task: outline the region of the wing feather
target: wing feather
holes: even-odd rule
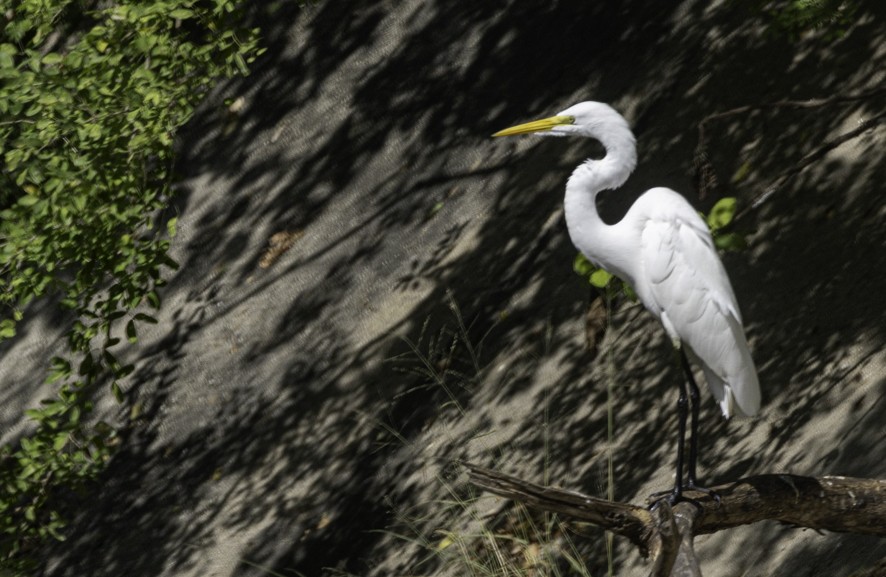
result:
[[[642,196],[644,213],[648,216],[641,224],[641,264],[639,273],[645,277],[636,281],[645,288],[637,292],[646,306],[660,318],[670,336],[689,348],[691,356],[702,368],[712,393],[727,417],[734,413],[750,416],[759,411],[760,393],[756,372],[742,326],[741,315],[729,280],[705,223],[683,197],[668,189],[653,189]]]

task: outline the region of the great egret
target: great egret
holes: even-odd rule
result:
[[[599,191],[621,187],[635,167],[637,158],[635,138],[625,119],[610,106],[597,102],[581,102],[570,107],[555,116],[516,126],[494,133],[495,137],[533,133],[551,136],[579,136],[597,139],[607,151],[601,160],[590,159],[578,166],[568,179],[564,203],[566,223],[572,242],[592,262],[628,282],[647,309],[660,320],[680,358],[686,381],[681,380],[678,404],[679,430],[676,480],[674,490],[667,494],[671,504],[683,499],[683,491],[689,489],[708,491],[698,485],[696,477],[699,391],[686,355],[700,366],[713,395],[727,418],[733,415],[753,416],[761,407],[758,378],[743,329],[739,307],[707,226],[687,200],[673,190],[660,187],[650,189],[636,200],[621,221],[612,225],[604,223],[597,212],[596,197]],[[691,400],[691,431],[687,483],[682,482],[684,443]]]

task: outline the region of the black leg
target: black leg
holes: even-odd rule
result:
[[[683,496],[683,491],[688,489],[708,494],[719,503],[721,498],[714,492],[697,484],[696,472],[698,452],[698,430],[700,391],[692,373],[690,364],[683,348],[679,347],[674,350],[686,378],[679,380],[680,390],[677,406],[678,410],[678,434],[675,485],[672,491],[657,493],[650,496],[649,501],[655,506],[660,500],[667,499],[671,506],[681,501],[697,502]],[[688,460],[687,483],[683,484],[683,468],[687,418],[691,412],[689,456]]]
[[[686,430],[686,425],[689,409],[689,393],[685,380],[678,378],[680,390],[677,402],[678,420],[678,429],[677,450],[675,483],[674,488],[670,491],[658,492],[651,495],[648,500],[654,507],[660,500],[666,500],[672,505],[684,500],[683,490],[689,486],[683,484],[683,472]],[[682,349],[674,348],[675,356],[682,354]],[[690,466],[692,463],[692,453],[690,452]],[[690,441],[690,451],[692,450],[692,446]]]
[[[699,486],[697,483],[696,471],[698,452],[699,428],[699,415],[700,393],[698,386],[695,380],[687,357],[683,348],[680,351],[681,362],[686,378],[689,390],[689,398],[691,405],[690,442],[687,478],[687,483],[683,488],[690,489],[704,493],[715,499],[719,507],[720,500],[720,496],[715,492],[707,488]]]
[[[696,471],[698,450],[698,430],[700,393],[699,388],[695,380],[687,357],[684,350],[681,347],[680,352],[681,362],[688,384],[691,415],[690,430],[690,439],[689,458],[687,480],[687,487],[695,487],[697,483]]]
[[[684,486],[682,482],[683,477],[684,448],[686,432],[686,423],[688,415],[689,403],[686,383],[680,378],[680,391],[677,403],[678,415],[678,431],[677,454],[675,484],[671,499],[672,504],[682,499],[682,491]],[[693,438],[690,441],[690,466],[692,462],[692,444]]]

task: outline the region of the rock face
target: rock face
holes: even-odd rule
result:
[[[857,94],[883,85],[886,27],[876,0],[859,4],[846,35],[832,39],[827,27],[790,40],[759,13],[716,2],[475,2],[326,0],[299,10],[283,2],[256,9],[269,49],[250,78],[219,88],[182,140],[180,215],[173,256],[183,265],[169,283],[160,322],[132,357],[138,368],[128,385],[145,412],[103,481],[101,493],[76,522],[69,540],[46,554],[46,575],[210,576],[288,574],[469,574],[464,555],[489,553],[491,540],[471,541],[484,525],[526,537],[504,552],[530,567],[533,552],[577,548],[587,555],[591,575],[605,574],[607,555],[604,536],[552,533],[551,546],[537,544],[545,527],[507,517],[507,505],[487,496],[475,502],[456,463],[461,458],[605,497],[610,454],[615,496],[636,502],[670,485],[675,438],[676,373],[661,328],[632,302],[618,303],[595,358],[587,347],[586,322],[590,291],[571,270],[573,256],[561,212],[564,182],[574,165],[597,151],[588,141],[490,140],[491,132],[590,99],[609,102],[629,118],[639,139],[640,167],[622,191],[602,197],[602,210],[614,221],[638,193],[657,184],[677,189],[704,211],[720,196],[737,196],[745,207],[816,147],[884,111],[884,95],[809,108],[761,107],[707,123],[708,154],[720,187],[699,200],[691,178],[700,121],[708,115],[747,105]],[[754,420],[725,422],[708,396],[703,398],[700,476],[715,483],[766,471],[886,477],[884,327],[883,124],[825,154],[746,214],[738,224],[749,236],[750,249],[724,257],[744,316],[764,392],[764,408]],[[734,530],[696,542],[704,575],[846,575],[879,559],[874,540],[793,531],[769,525]],[[32,391],[55,332],[38,318],[24,341],[1,361],[4,380]],[[616,543],[613,560],[621,576],[647,571],[630,546]],[[3,426],[11,431],[31,398],[11,394]],[[116,419],[117,406],[99,409]]]

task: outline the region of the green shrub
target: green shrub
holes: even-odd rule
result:
[[[0,567],[19,568],[26,553],[47,537],[63,538],[60,500],[85,488],[108,459],[113,430],[104,424],[86,426],[82,421],[100,384],[107,383],[118,400],[124,396],[118,382],[134,369],[121,364],[114,352],[123,339],[136,343],[139,323],[157,322],[142,309],[159,307],[164,268],[178,266],[167,254],[176,219],[157,229],[157,215],[169,202],[174,137],[217,78],[247,72],[247,63],[257,55],[257,31],[235,29],[239,2],[232,0],[113,0],[6,0],[0,15],[0,299],[0,341],[12,338],[33,299],[52,297],[69,312],[68,352],[52,360],[48,381],[58,386],[58,396],[27,412],[37,429],[12,445],[0,448]]]

